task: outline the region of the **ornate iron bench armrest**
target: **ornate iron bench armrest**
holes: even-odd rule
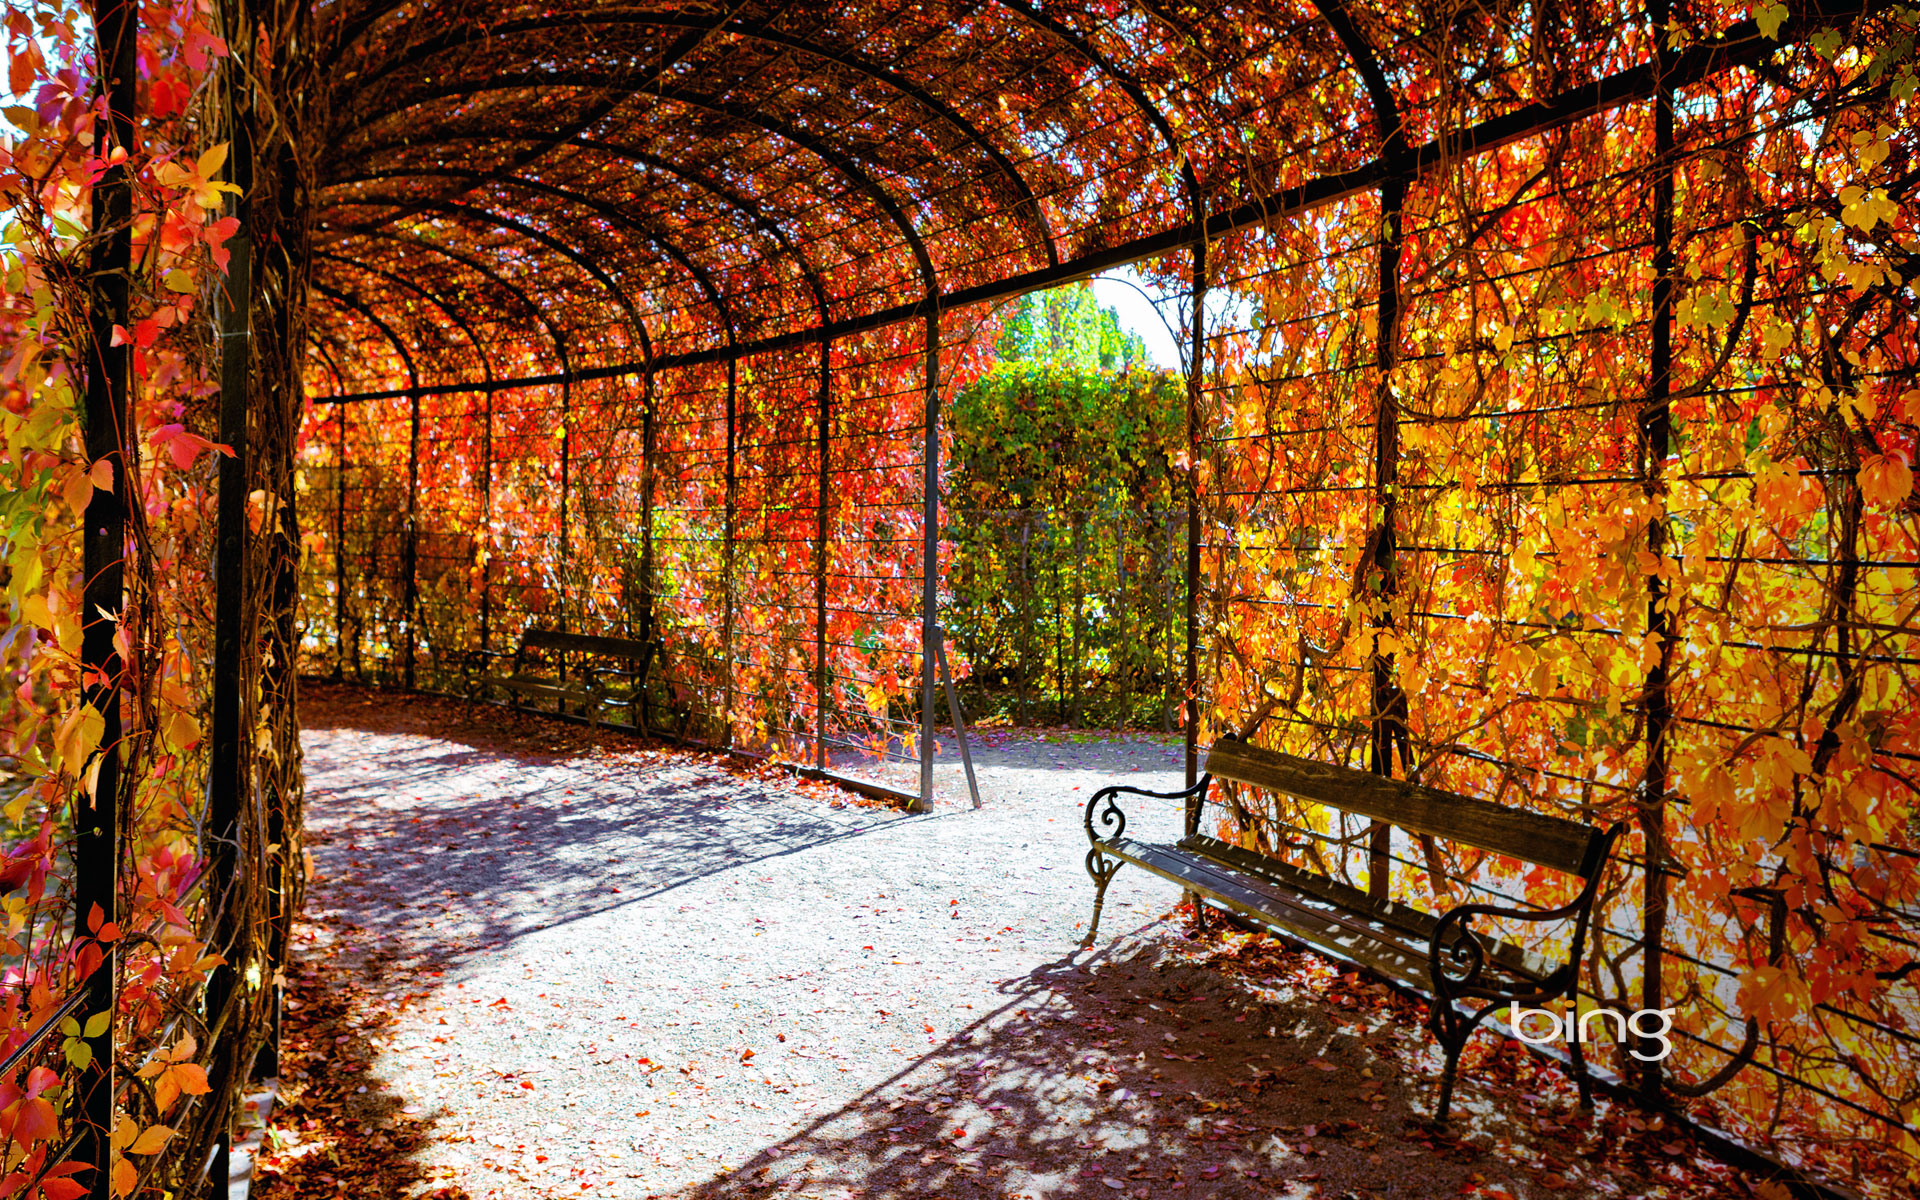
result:
[[[1114,799],[1121,794],[1134,795],[1158,799],[1189,799],[1204,795],[1212,777],[1204,775],[1192,787],[1172,792],[1160,792],[1124,785],[1110,785],[1099,790],[1090,798],[1085,810],[1085,826],[1090,842],[1095,844],[1116,839],[1123,835],[1126,825],[1126,816]],[[1096,822],[1106,831],[1104,837],[1095,830]]]
[[[1541,982],[1535,996],[1550,996],[1564,993],[1575,984],[1592,909],[1598,895],[1605,862],[1625,826],[1624,821],[1609,828],[1602,841],[1599,860],[1577,895],[1566,904],[1550,909],[1532,910],[1472,902],[1454,907],[1440,917],[1432,936],[1429,954],[1430,973],[1437,995],[1444,1001],[1466,996],[1497,997],[1507,994],[1480,984],[1486,965],[1486,952],[1470,926],[1474,917],[1485,916],[1530,922],[1575,921],[1568,961]]]

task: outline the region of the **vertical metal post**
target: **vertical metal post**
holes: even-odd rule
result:
[[[1399,440],[1399,410],[1390,375],[1396,364],[1400,314],[1399,272],[1402,253],[1402,214],[1406,184],[1397,180],[1381,185],[1381,242],[1378,267],[1377,327],[1375,352],[1378,393],[1375,433],[1375,499],[1379,515],[1374,537],[1372,583],[1378,588],[1373,599],[1382,609],[1375,620],[1371,676],[1371,770],[1378,775],[1391,776],[1396,745],[1405,753],[1405,701],[1395,677],[1394,656],[1378,651],[1379,631],[1392,629],[1394,621],[1390,606],[1398,588],[1396,555]],[[1376,821],[1369,838],[1368,892],[1373,899],[1385,899],[1389,880],[1392,825]]]
[[[1183,674],[1185,775],[1188,788],[1198,780],[1199,679],[1198,660],[1198,603],[1201,545],[1201,522],[1197,486],[1199,465],[1200,415],[1206,357],[1205,300],[1208,283],[1206,242],[1203,238],[1193,246],[1190,342],[1187,369],[1187,400],[1186,427],[1189,464],[1184,478],[1187,519],[1186,591],[1184,617],[1185,649]]]
[[[1649,11],[1656,43],[1657,88],[1654,99],[1654,157],[1651,196],[1655,278],[1652,297],[1650,371],[1647,397],[1639,415],[1644,491],[1648,507],[1647,533],[1649,553],[1657,564],[1666,553],[1664,464],[1669,450],[1672,359],[1674,248],[1674,102],[1666,81],[1668,0],[1652,0]],[[1671,714],[1668,667],[1674,647],[1665,583],[1657,572],[1648,578],[1648,633],[1659,640],[1662,656],[1648,672],[1645,689],[1647,765],[1638,814],[1644,852],[1642,1008],[1655,1009],[1662,1007],[1662,955],[1667,912],[1665,816],[1667,801]],[[1652,1039],[1641,1038],[1640,1052],[1653,1060],[1639,1063],[1639,1085],[1645,1101],[1659,1103],[1664,1072]]]
[[[90,354],[84,399],[84,442],[89,461],[109,464],[110,487],[93,489],[83,516],[82,701],[102,718],[90,796],[84,782],[74,795],[76,940],[89,937],[95,909],[106,921],[118,920],[119,815],[122,663],[114,644],[117,622],[125,610],[127,454],[131,363],[129,347],[112,345],[114,327],[128,322],[133,210],[130,168],[125,161],[107,168],[95,186],[92,201],[92,229],[99,235],[90,264]],[[133,154],[138,9],[133,0],[97,0],[92,12],[100,78],[110,113],[102,155],[112,146]],[[114,1033],[111,1020],[99,1036],[89,1040],[93,1058],[76,1083],[81,1138],[75,1157],[94,1166],[89,1191],[96,1200],[109,1197],[110,1133],[114,1123]],[[83,984],[89,995],[81,1017],[115,1011],[117,956],[115,944],[99,945],[103,959]]]
[[[1173,733],[1180,710],[1177,679],[1179,660],[1175,636],[1175,565],[1178,560],[1180,531],[1173,518],[1174,511],[1170,504],[1167,511],[1165,551],[1162,560],[1161,579],[1164,584],[1160,633],[1164,650],[1165,687],[1162,697],[1162,720],[1164,732]]]
[[[558,624],[561,630],[570,629],[566,578],[564,573],[569,569],[569,512],[568,501],[571,471],[571,380],[562,383],[558,516],[558,551],[553,571],[559,598]],[[568,656],[561,655],[559,659],[563,676]]]
[[[737,470],[738,415],[737,411],[738,357],[730,354],[727,360],[727,385],[725,405],[725,501],[722,579],[723,607],[722,642],[723,700],[721,748],[731,748],[733,739],[735,685],[733,653],[735,601],[734,575],[736,550],[738,489]]]
[[[1070,727],[1079,728],[1084,722],[1084,618],[1086,583],[1086,537],[1089,515],[1084,512],[1074,514],[1072,525],[1075,562],[1073,620],[1071,635],[1071,668],[1062,684],[1070,693],[1067,704]]]
[[[1126,532],[1123,516],[1126,510],[1116,504],[1113,515],[1116,573],[1116,613],[1112,629],[1107,638],[1111,668],[1116,672],[1116,678],[1109,680],[1109,689],[1120,693],[1124,716],[1119,723],[1124,727],[1131,724],[1134,672],[1132,664],[1138,660],[1133,657],[1134,644],[1128,629],[1129,612],[1126,561]],[[1143,638],[1141,643],[1150,646],[1150,638]]]
[[[347,635],[345,514],[347,455],[347,422],[350,409],[346,403],[335,405],[339,423],[339,431],[336,463],[334,541],[336,597],[335,607],[337,651],[336,678],[344,678],[347,658]],[[353,659],[358,662],[358,632],[356,628]]]
[[[657,427],[655,380],[649,343],[647,349],[648,358],[642,374],[643,405],[642,440],[641,583],[644,599],[642,641],[661,645],[655,600],[654,521]],[[637,681],[636,706],[629,710],[642,735],[652,732],[651,708],[647,693],[653,679],[660,677],[663,669],[658,650],[645,676]]]
[[[1031,660],[1033,621],[1033,589],[1031,575],[1031,549],[1033,529],[1033,514],[1031,508],[1021,510],[1020,561],[1020,581],[1021,585],[1019,630],[1016,640],[1020,686],[1018,697],[1018,721],[1023,727],[1029,722],[1033,705],[1033,670]]]
[[[421,425],[419,392],[413,389],[409,396],[410,411],[407,515],[404,549],[405,566],[404,597],[406,620],[405,656],[402,681],[405,689],[412,690],[415,684],[419,614],[418,572],[419,534],[419,450]]]
[[[491,566],[493,559],[493,493],[494,479],[492,445],[495,389],[490,386],[485,391],[484,423],[482,433],[482,519],[480,523],[480,614],[479,646],[483,651],[491,648]]]
[[[231,90],[246,86],[236,71],[227,82],[233,182],[243,190],[231,198],[232,213],[243,220],[228,244],[231,254],[225,286],[219,298],[219,438],[232,452],[218,459],[217,531],[215,552],[214,659],[207,806],[204,835],[211,897],[215,914],[210,946],[226,960],[211,971],[206,986],[206,1021],[210,1028],[226,1032],[215,1044],[211,1081],[216,1105],[232,1095],[247,1065],[238,1057],[240,1031],[224,1020],[238,990],[236,966],[245,955],[240,908],[245,887],[240,867],[241,813],[251,789],[248,702],[254,691],[249,659],[253,652],[248,600],[250,582],[247,503],[252,471],[248,416],[251,357],[251,245],[244,214],[245,192],[251,189],[252,148],[249,125]],[[215,1180],[224,1180],[232,1115],[227,1111],[215,1167]]]
[[[933,761],[935,706],[936,642],[940,636],[937,619],[939,526],[938,492],[940,457],[939,417],[940,316],[936,297],[930,297],[934,305],[926,317],[923,476],[922,686],[921,691],[919,803],[923,807],[931,804],[933,788]]]
[[[821,338],[818,382],[815,580],[816,661],[815,666],[815,767],[822,770],[827,769],[826,729],[830,711],[829,695],[830,675],[828,667],[827,598],[829,562],[829,486],[831,399],[831,343],[825,336]]]

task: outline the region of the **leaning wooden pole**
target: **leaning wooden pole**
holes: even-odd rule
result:
[[[130,416],[131,360],[129,347],[113,345],[113,327],[129,323],[133,198],[129,161],[135,149],[137,5],[131,0],[97,0],[93,10],[99,85],[109,110],[105,144],[96,147],[104,160],[114,151],[125,151],[94,185],[91,220],[95,238],[90,261],[89,348],[84,399],[85,447],[90,462],[109,464],[110,485],[93,489],[84,514],[82,660],[85,704],[101,718],[101,734],[90,786],[83,784],[74,796],[75,938],[86,938],[104,921],[118,921],[119,821],[122,662],[115,646],[117,623],[125,607],[127,447]],[[80,1074],[75,1091],[81,1139],[74,1156],[93,1166],[89,1194],[97,1200],[108,1198],[115,1087],[113,1022],[90,1040],[91,1062]],[[84,1015],[114,1012],[118,958],[114,943],[102,943],[102,960],[82,984],[88,994]]]

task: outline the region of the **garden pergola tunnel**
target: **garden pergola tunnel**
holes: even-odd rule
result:
[[[819,770],[851,751],[918,761],[920,798],[931,797],[935,669],[953,519],[942,499],[943,407],[984,372],[1008,301],[1122,267],[1164,296],[1185,379],[1177,639],[1188,774],[1217,733],[1564,815],[1631,820],[1584,993],[1592,1004],[1677,1011],[1672,1058],[1602,1057],[1649,1100],[1712,1094],[1714,1120],[1795,1153],[1847,1141],[1823,1168],[1868,1174],[1912,1154],[1920,1079],[1913,767],[1920,758],[1920,547],[1909,467],[1920,405],[1914,301],[1912,20],[1880,4],[1382,4],[1370,0],[522,5],[386,2],[223,9],[213,140],[231,141],[240,222],[220,292],[220,403],[203,432],[235,451],[221,466],[218,625],[230,648],[213,683],[213,828],[240,830],[249,689],[288,670],[459,693],[530,628],[661,639],[653,730]],[[1298,855],[1302,829],[1333,838],[1324,865],[1384,897],[1419,891],[1560,902],[1556,884],[1395,831],[1249,801],[1233,834],[1254,849]],[[259,611],[281,632],[260,667],[241,651]],[[125,297],[103,296],[96,329],[128,325]]]
[[[458,691],[474,648],[504,651],[529,623],[608,633],[661,632],[682,734],[822,768],[834,744],[920,757],[920,796],[930,795],[934,693],[926,647],[939,622],[941,401],[977,372],[998,304],[1031,291],[1127,265],[1161,285],[1185,342],[1190,450],[1182,626],[1189,775],[1206,737],[1279,705],[1267,729],[1304,752],[1574,810],[1638,814],[1612,932],[1663,949],[1592,981],[1594,994],[1660,1008],[1681,992],[1737,1017],[1729,979],[1768,936],[1763,903],[1726,939],[1736,902],[1670,894],[1698,821],[1679,764],[1729,730],[1755,737],[1768,725],[1671,681],[1689,642],[1665,571],[1634,568],[1640,584],[1503,611],[1498,595],[1536,524],[1535,561],[1581,552],[1552,530],[1603,527],[1634,555],[1671,555],[1673,512],[1716,529],[1687,552],[1784,582],[1850,556],[1900,571],[1892,592],[1913,595],[1912,552],[1855,527],[1853,548],[1742,547],[1737,504],[1678,493],[1747,465],[1678,457],[1674,401],[1697,438],[1717,422],[1744,439],[1758,383],[1737,327],[1700,323],[1698,278],[1717,279],[1748,327],[1803,301],[1753,281],[1754,227],[1711,202],[1713,174],[1759,164],[1805,94],[1780,46],[1845,15],[1795,9],[1772,37],[1734,13],[1630,7],[1397,14],[1362,3],[1068,7],[1001,0],[971,5],[783,6],[371,10],[327,62],[342,81],[315,189],[307,520],[320,539],[306,591],[306,648],[314,668]],[[1495,663],[1531,693],[1559,638],[1574,662],[1593,638],[1633,638],[1624,705],[1606,695],[1611,662],[1557,704],[1531,706],[1471,677]],[[1747,1061],[1738,1034],[1697,1023],[1685,1062],[1696,1079]],[[1734,637],[1820,691],[1814,659],[1850,653]],[[1856,1099],[1780,1059],[1766,1066],[1850,1109]],[[1418,847],[1369,834],[1371,878]],[[1850,1011],[1851,1036],[1901,1039],[1902,1023]],[[1413,672],[1442,678],[1449,699],[1420,712]],[[1473,441],[1500,443],[1497,469],[1473,463]],[[1637,1072],[1652,1097],[1665,1072]]]

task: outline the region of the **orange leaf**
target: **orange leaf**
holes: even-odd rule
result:
[[[204,1069],[197,1065],[189,1063],[180,1063],[169,1069],[168,1074],[176,1077],[180,1090],[189,1095],[198,1095],[207,1094],[211,1089]]]
[[[127,1149],[127,1153],[142,1154],[154,1154],[163,1149],[175,1132],[165,1125],[154,1125],[143,1131]]]

